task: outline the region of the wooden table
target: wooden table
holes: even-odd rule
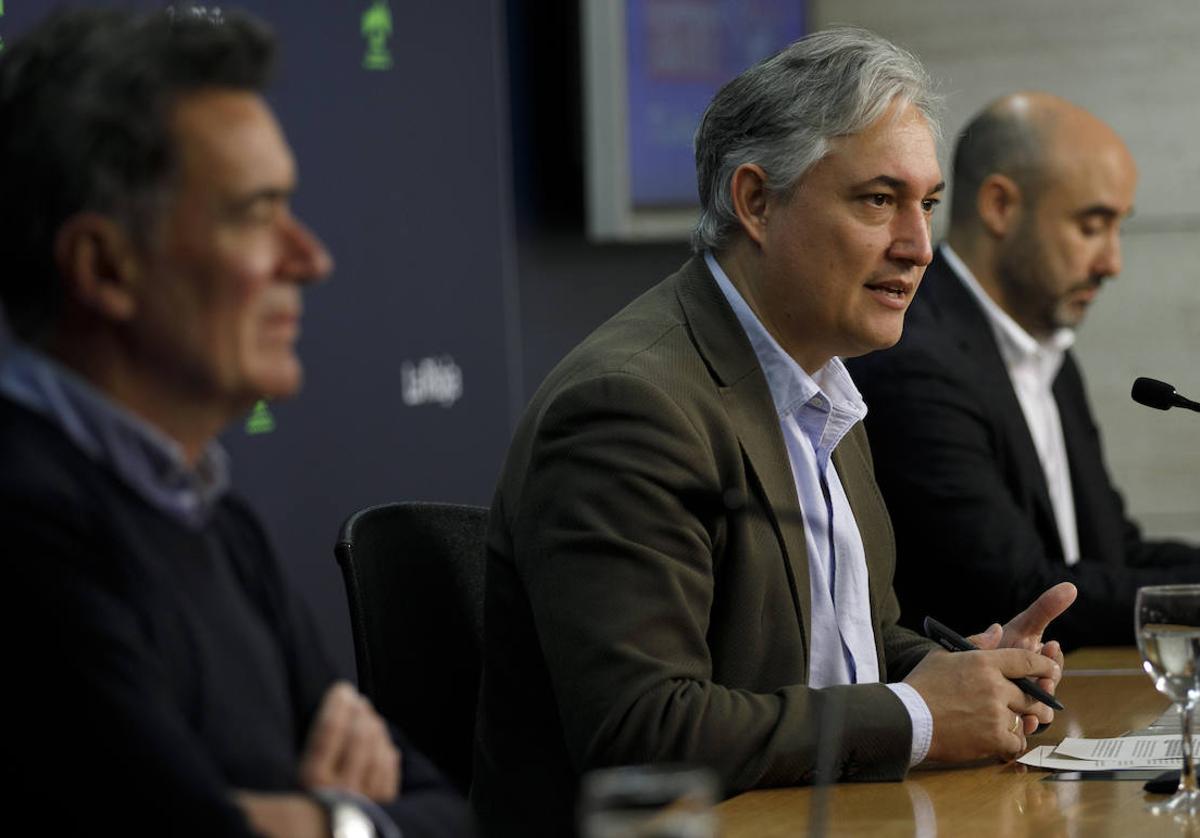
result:
[[[1020,836],[1088,838],[1092,836],[1200,836],[1200,823],[1177,822],[1145,812],[1146,803],[1164,798],[1145,794],[1140,781],[1042,782],[1049,772],[1014,763],[988,763],[950,769],[915,769],[903,783],[849,783],[831,787],[827,799],[827,836],[887,836],[947,837]],[[1029,745],[1056,744],[1066,736],[1108,737],[1145,727],[1169,707],[1170,702],[1154,690],[1134,648],[1084,649],[1070,655],[1057,693],[1068,710],[1058,713],[1054,725],[1041,736],[1030,737]],[[758,838],[807,834],[815,791],[810,787],[748,792],[724,802],[718,808],[725,838]]]

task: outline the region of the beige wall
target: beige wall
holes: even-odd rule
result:
[[[1136,214],[1125,226],[1123,274],[1105,289],[1079,335],[1077,349],[1104,438],[1110,468],[1135,518],[1151,533],[1200,539],[1200,415],[1175,409],[1163,414],[1134,404],[1127,395],[1134,377],[1147,374],[1173,383],[1180,392],[1200,401],[1200,49],[1200,3],[1195,0],[1056,0],[919,0],[812,0],[814,29],[840,22],[868,27],[920,55],[946,96],[944,166],[955,135],[977,109],[996,96],[1018,89],[1044,89],[1077,102],[1111,123],[1128,142],[1141,168]]]

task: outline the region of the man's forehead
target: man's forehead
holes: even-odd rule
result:
[[[886,174],[878,174],[854,185],[862,189],[879,188],[899,192],[914,192],[922,194],[933,194],[941,192],[945,189],[945,181],[940,178],[940,168],[937,172],[938,179],[931,182],[927,179],[912,181]]]
[[[232,124],[264,118],[273,122],[273,117],[264,99],[256,92],[231,88],[211,87],[200,89],[183,94],[174,102],[170,115],[171,126],[181,134],[204,133],[204,128],[217,128],[213,123]]]
[[[190,117],[204,112],[207,107],[193,106],[190,114],[182,111],[177,126],[177,143],[178,163],[173,193],[180,206],[190,206],[192,210],[224,216],[238,213],[260,198],[288,196],[295,190],[296,170],[292,154],[265,105],[260,111],[247,110],[229,120],[216,120],[199,125]]]
[[[827,158],[835,162],[845,179],[855,184],[910,190],[926,194],[937,191],[944,185],[937,153],[936,136],[927,118],[913,105],[894,107],[860,133],[833,139]]]
[[[210,89],[186,95],[177,102],[171,113],[171,127],[184,175],[191,169],[197,174],[228,174],[247,178],[257,175],[266,179],[292,178],[294,166],[291,153],[278,122],[262,97],[253,92],[221,89]]]
[[[1117,214],[1127,214],[1132,208],[1137,181],[1137,168],[1124,145],[1108,144],[1089,147],[1084,143],[1073,153],[1064,152],[1053,154],[1044,174],[1043,194],[1055,195],[1078,210],[1088,206],[1103,207]]]

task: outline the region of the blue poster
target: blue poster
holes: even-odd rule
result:
[[[692,141],[701,114],[719,87],[753,64],[783,48],[804,34],[804,0],[628,0],[626,19],[628,51],[629,152],[632,202],[635,208],[688,207],[698,203]]]

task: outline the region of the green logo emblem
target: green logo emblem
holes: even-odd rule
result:
[[[367,49],[362,62],[364,68],[368,70],[382,71],[392,67],[393,59],[387,45],[393,30],[392,16],[386,0],[377,0],[363,13],[361,21],[361,32],[367,43]]]
[[[4,13],[4,0],[0,0],[0,17],[3,17]],[[4,36],[0,35],[0,52],[2,52],[4,48],[4,42],[3,37]]]
[[[267,405],[266,400],[260,400],[255,405],[245,424],[245,432],[250,435],[256,435],[270,433],[276,428],[276,422]]]

